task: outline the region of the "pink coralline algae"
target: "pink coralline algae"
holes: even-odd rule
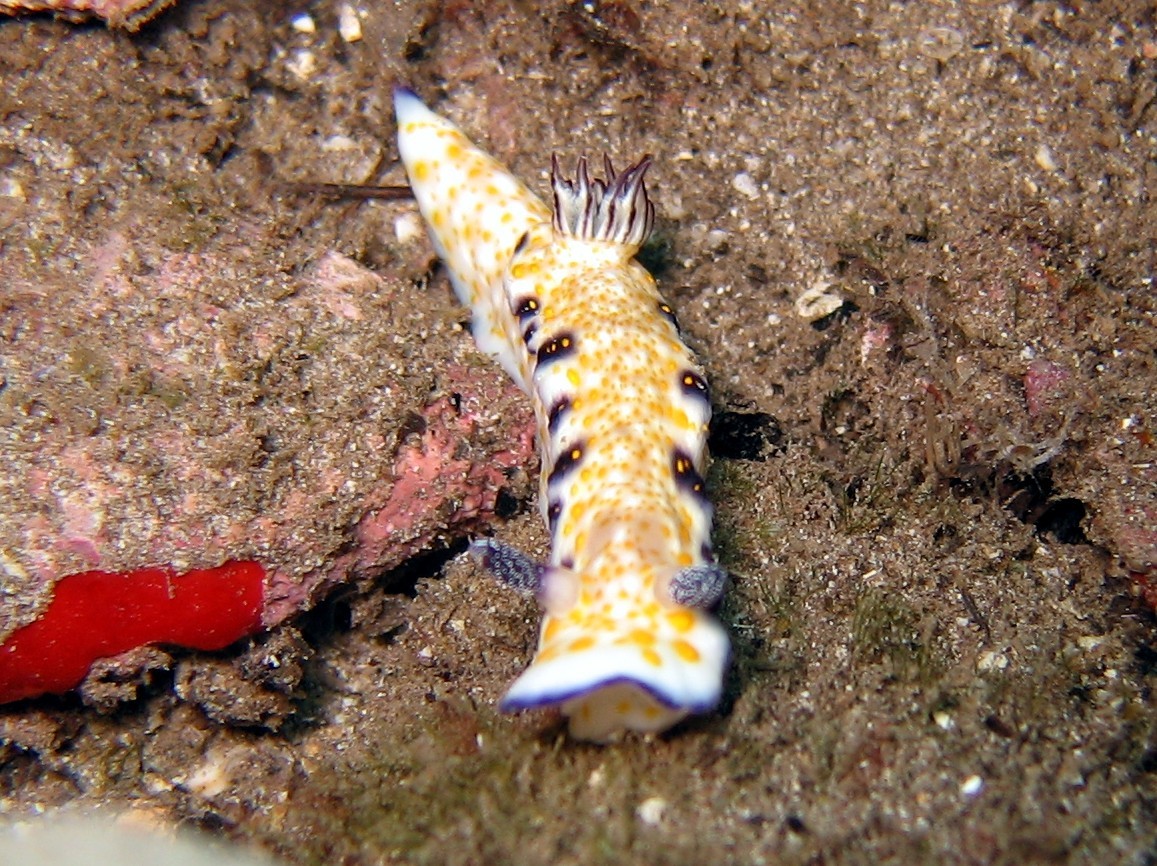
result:
[[[78,22],[96,18],[104,20],[111,27],[117,27],[135,32],[146,22],[174,4],[177,0],[0,0],[0,12],[14,15],[23,13],[50,12],[61,18]]]
[[[1036,417],[1064,399],[1067,395],[1065,384],[1070,377],[1069,371],[1060,365],[1046,360],[1039,359],[1033,361],[1026,372],[1023,380],[1026,403],[1029,417]]]
[[[265,622],[270,626],[309,604],[311,599],[335,583],[400,565],[405,559],[427,549],[443,533],[469,531],[480,526],[494,513],[498,491],[507,485],[506,473],[533,460],[533,425],[527,409],[520,406],[508,420],[514,438],[510,449],[493,451],[483,461],[462,451],[480,423],[487,400],[499,399],[488,392],[475,372],[453,365],[446,373],[450,381],[464,386],[460,401],[445,396],[424,407],[416,422],[416,429],[397,450],[393,471],[393,484],[382,497],[371,496],[366,502],[363,517],[352,527],[352,547],[318,572],[298,581],[274,571],[270,577],[271,588],[266,601]]]

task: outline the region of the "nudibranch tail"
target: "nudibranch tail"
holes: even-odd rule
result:
[[[474,145],[454,124],[429,110],[411,90],[399,86],[394,93],[399,152],[406,169],[410,184],[438,255],[445,264],[459,300],[473,313],[472,331],[479,348],[496,358],[513,378],[526,390],[525,372],[511,350],[506,325],[508,311],[496,307],[503,299],[501,285],[516,247],[533,226],[548,224],[552,214],[546,205],[494,159]]]
[[[552,538],[550,561],[542,564],[495,540],[476,540],[470,550],[507,585],[536,595],[545,610],[536,657],[500,702],[505,711],[557,706],[568,716],[574,736],[603,742],[626,730],[660,732],[692,713],[711,711],[720,698],[728,651],[728,636],[711,612],[723,595],[727,573],[714,563],[710,546],[711,508],[705,492],[706,436],[711,409],[706,380],[651,276],[633,258],[653,227],[655,213],[644,183],[649,157],[617,174],[607,158],[604,178],[592,178],[586,160],[580,160],[574,180],[562,177],[556,158],[552,163],[553,212],[449,122],[431,113],[409,90],[396,92],[400,151],[416,200],[461,299],[471,307],[477,344],[500,360],[534,401],[542,457],[539,503]]]

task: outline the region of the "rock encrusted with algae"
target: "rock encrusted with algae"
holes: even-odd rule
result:
[[[0,12],[12,15],[49,12],[60,18],[75,22],[87,21],[96,18],[103,20],[111,27],[135,31],[169,7],[175,4],[176,0],[0,0]]]

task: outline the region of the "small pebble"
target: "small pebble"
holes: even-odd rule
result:
[[[357,150],[357,142],[352,138],[346,135],[338,134],[328,136],[321,141],[321,149],[325,152],[336,152]]]
[[[727,232],[721,229],[714,229],[707,232],[705,239],[705,244],[710,251],[716,251],[722,248],[727,242]]]
[[[308,13],[301,13],[292,17],[290,23],[292,29],[299,33],[308,34],[312,34],[316,32],[316,25],[314,20]]]
[[[668,805],[666,800],[660,797],[650,797],[643,801],[636,809],[636,814],[640,821],[650,826],[657,826],[663,821]]]
[[[339,34],[343,40],[348,43],[359,41],[363,38],[363,34],[360,19],[355,9],[349,4],[342,4],[339,10]]]
[[[842,306],[844,300],[837,294],[829,291],[829,284],[821,280],[814,284],[800,295],[795,302],[795,308],[798,315],[809,322],[817,321],[834,312]]]
[[[1042,169],[1049,172],[1055,172],[1058,167],[1054,157],[1050,149],[1047,145],[1042,144],[1037,149],[1034,155],[1034,158],[1038,166]]]
[[[0,197],[10,198],[22,200],[26,200],[26,195],[22,184],[17,180],[13,178],[4,178],[0,180]]]
[[[228,790],[234,782],[229,773],[223,755],[211,752],[199,766],[194,768],[184,781],[182,787],[203,798],[213,798]]]
[[[396,238],[400,243],[407,244],[417,240],[425,235],[424,227],[420,217],[417,212],[403,214],[396,218],[394,225]]]
[[[981,672],[1004,670],[1009,666],[1009,659],[1002,653],[989,650],[980,654],[977,660],[977,670]]]
[[[983,790],[984,784],[983,780],[977,775],[972,775],[963,781],[960,787],[961,794],[966,797],[971,798],[976,796]]]
[[[308,79],[316,69],[316,58],[312,51],[306,50],[292,52],[286,63],[288,70],[297,78],[303,80]]]
[[[759,187],[752,175],[745,171],[739,173],[733,178],[732,183],[733,187],[741,194],[749,199],[754,200],[759,197]]]
[[[960,53],[964,46],[964,36],[959,30],[949,27],[931,27],[921,31],[918,37],[918,42],[921,53],[941,62],[945,62]]]

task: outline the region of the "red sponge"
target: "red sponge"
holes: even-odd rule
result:
[[[93,571],[68,576],[55,585],[52,604],[41,618],[12,634],[0,648],[0,703],[43,694],[67,691],[80,683],[96,659],[112,656],[148,643],[172,644],[202,650],[216,650],[260,629],[264,593],[265,569],[254,561],[240,561],[180,575],[167,566],[116,573]]]

